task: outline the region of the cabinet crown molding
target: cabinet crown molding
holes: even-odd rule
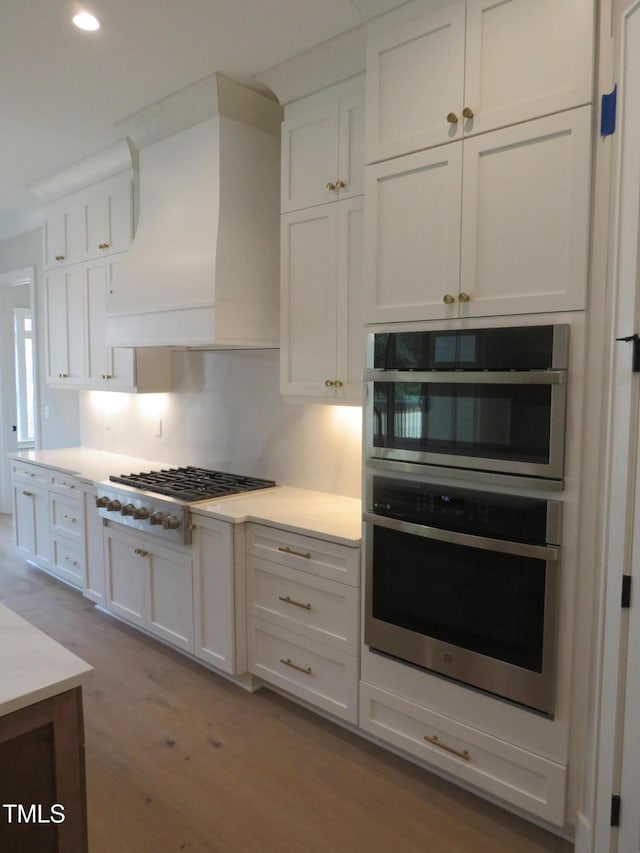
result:
[[[111,145],[44,179],[30,187],[30,191],[44,204],[63,197],[135,167],[136,153],[130,139],[124,138]]]

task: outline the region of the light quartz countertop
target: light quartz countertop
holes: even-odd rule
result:
[[[0,717],[82,685],[89,677],[92,667],[5,606],[0,603]]]
[[[199,504],[191,508],[192,514],[207,516],[235,523],[251,521],[281,528],[292,532],[319,537],[352,547],[358,547],[361,542],[362,513],[360,500],[342,496],[285,486],[279,486],[272,489],[257,491]]]
[[[200,503],[191,507],[192,513],[235,523],[251,521],[279,527],[292,532],[323,538],[351,547],[361,546],[361,500],[327,493],[291,487],[283,485],[272,489],[262,490]],[[13,458],[63,471],[89,483],[105,480],[112,474],[130,473],[176,467],[172,464],[80,447],[59,449],[18,451],[9,455]]]

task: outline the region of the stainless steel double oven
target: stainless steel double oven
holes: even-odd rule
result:
[[[547,497],[562,490],[568,355],[568,325],[543,325],[479,329],[375,332],[369,336],[365,425],[365,494],[366,552],[365,643],[374,650],[548,715],[553,715],[560,557],[562,501]]]

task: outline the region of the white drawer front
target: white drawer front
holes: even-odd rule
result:
[[[266,681],[336,716],[353,723],[357,722],[358,657],[343,654],[308,640],[303,637],[249,616],[249,671]]]
[[[49,474],[48,469],[41,466],[35,465],[14,460],[11,464],[11,470],[13,478],[22,482],[27,482],[33,485],[44,486],[48,485]]]
[[[74,585],[80,587],[84,585],[84,567],[83,550],[80,545],[54,536],[52,540],[53,564],[51,567],[51,571],[60,577]]]
[[[68,499],[54,494],[50,494],[50,517],[52,533],[60,533],[81,542],[83,537],[83,527],[82,504],[80,500]]]
[[[352,655],[357,655],[359,646],[359,594],[356,588],[318,577],[253,557],[249,557],[247,563],[247,596],[248,612],[256,617],[303,635],[311,639]]]
[[[78,484],[73,475],[57,471],[50,471],[49,488],[53,491],[63,494],[79,495],[80,491]]]
[[[360,682],[360,727],[387,742],[477,787],[553,824],[560,826],[564,825],[566,772],[566,766],[549,760],[478,730],[408,701],[365,682]]]
[[[353,586],[360,586],[360,549],[346,546],[261,525],[247,524],[247,553],[286,566]]]

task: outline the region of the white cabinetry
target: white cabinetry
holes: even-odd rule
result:
[[[363,79],[358,78],[301,100],[286,108],[283,130],[281,261],[281,394],[308,397],[331,402],[361,402],[363,358],[362,314],[363,204],[364,109]]]
[[[45,328],[46,340],[46,366],[48,383],[72,386],[80,386],[84,383],[85,371],[85,310],[82,266],[77,265],[48,271],[45,275],[46,324]]]
[[[577,0],[507,0],[498,4],[491,0],[462,0],[433,12],[424,0],[419,0],[374,21],[369,27],[367,47],[367,162],[375,162],[483,132],[589,103],[592,97],[593,38],[594,3]]]
[[[43,568],[49,568],[51,557],[48,494],[47,488],[48,482],[47,469],[13,460],[11,465],[13,506],[14,540],[17,548],[25,552],[26,556]]]
[[[141,534],[134,534],[116,527],[104,526],[106,600],[106,608],[116,615],[184,651],[193,653],[193,617],[192,562],[188,549],[177,550]]]
[[[581,309],[585,308],[588,250],[591,122],[591,107],[583,107],[367,167],[367,294],[366,317],[368,322],[405,321]]]
[[[197,515],[193,539],[194,581],[195,651],[197,657],[223,671],[232,674],[246,672],[246,621],[245,617],[243,569],[244,549],[242,544],[243,530],[230,523]]]
[[[283,213],[364,194],[364,97],[362,91],[350,92],[343,86],[327,90],[320,96],[312,96],[288,107],[282,129],[281,209]]]
[[[318,707],[352,723],[357,722],[357,687],[359,668],[359,548],[353,548],[256,524],[248,524],[247,529],[247,595],[249,672]]]

